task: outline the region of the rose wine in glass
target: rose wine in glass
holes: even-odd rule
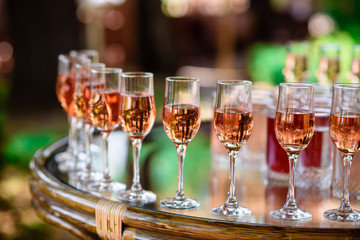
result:
[[[118,114],[123,131],[129,136],[132,144],[133,152],[133,176],[132,185],[129,190],[119,193],[118,198],[123,201],[143,204],[155,202],[157,196],[153,192],[144,190],[141,185],[140,180],[140,173],[139,160],[142,141],[152,128],[155,121],[156,112],[155,108],[153,88],[153,74],[146,72],[129,72],[122,74],[122,81],[120,89],[120,101],[119,112]]]
[[[76,125],[77,123],[75,115],[73,95],[74,95],[74,75],[73,66],[76,59],[67,55],[60,54],[58,57],[58,74],[56,82],[56,94],[59,102],[66,113],[68,118],[69,126],[69,134],[68,145],[67,149],[63,152],[56,155],[55,159],[59,164],[59,171],[66,172],[73,171],[75,167],[76,147],[77,143]]]
[[[110,134],[120,123],[119,113],[120,101],[120,89],[119,89],[122,70],[117,68],[92,68],[91,71],[90,105],[90,116],[91,122],[101,133],[103,137],[104,147],[103,177],[101,181],[89,184],[88,189],[94,193],[105,194],[118,192],[125,189],[125,184],[114,182],[111,178],[109,174],[108,151],[108,139]]]
[[[91,111],[90,109],[91,87],[91,68],[100,69],[105,69],[105,64],[101,63],[91,63],[89,59],[88,59],[80,64],[75,64],[75,76],[74,80],[75,90],[74,89],[75,114],[78,121],[82,121],[84,127],[85,133],[85,161],[86,167],[84,170],[80,170],[77,174],[78,179],[77,183],[80,187],[85,188],[90,182],[97,181],[101,180],[102,176],[101,172],[93,171],[92,166],[92,161],[90,152],[90,148],[91,138],[94,128],[92,124],[90,115]],[[96,89],[96,84],[94,84],[93,88]]]
[[[184,193],[183,188],[183,168],[186,150],[187,146],[197,133],[201,124],[200,111],[199,80],[198,78],[183,77],[166,77],[165,98],[162,116],[164,128],[167,135],[174,144],[177,151],[178,161],[178,183],[177,190],[173,198],[164,199],[160,201],[160,206],[175,209],[187,209],[194,208],[199,206],[199,202],[194,199],[187,198]]]
[[[193,138],[196,134],[200,126],[200,109],[198,106],[190,104],[175,104],[169,105],[164,106],[163,113],[163,123],[165,131],[170,140],[175,143],[182,144],[188,144]]]
[[[289,182],[287,198],[285,204],[281,209],[271,211],[270,216],[275,219],[284,220],[300,221],[309,220],[313,217],[311,214],[298,208],[295,200],[294,173],[296,163],[300,152],[306,148],[313,136],[315,127],[314,104],[314,87],[312,84],[300,83],[281,83],[279,89],[279,95],[275,120],[275,129],[276,137],[281,147],[284,149],[288,156],[289,162]]]
[[[333,84],[333,92],[332,105],[330,119],[330,136],[343,157],[344,174],[343,187],[343,193],[342,202],[339,208],[328,210],[324,212],[324,217],[328,218],[328,219],[340,222],[356,222],[360,221],[360,212],[354,210],[350,207],[349,194],[349,189],[350,169],[353,157],[360,149],[360,84],[351,83],[347,84]]]
[[[211,212],[218,215],[237,217],[243,217],[251,214],[251,210],[238,204],[235,193],[235,160],[240,149],[248,140],[251,134],[253,126],[253,117],[251,97],[251,88],[252,84],[250,81],[238,80],[218,80],[213,124],[215,132],[219,140],[224,146],[228,152],[230,162],[229,185],[228,196],[225,203],[222,205],[211,209]]]

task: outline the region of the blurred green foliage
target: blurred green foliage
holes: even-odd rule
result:
[[[357,42],[360,42],[360,24],[359,26],[360,19],[360,15],[358,14],[360,10],[360,2],[356,0],[341,0],[343,1],[335,0],[318,0],[315,5],[319,11],[326,13],[334,19],[336,23],[339,30],[347,34]]]
[[[49,239],[49,236],[53,236],[53,232],[48,229],[49,228],[44,228],[44,224],[36,224],[31,226],[23,225],[19,226],[20,231],[18,232],[16,237],[12,238],[12,240],[25,240],[23,239],[30,240],[40,240]]]
[[[318,66],[320,55],[320,46],[325,43],[336,43],[340,45],[340,81],[344,82],[348,81],[347,77],[350,69],[352,54],[352,48],[354,44],[360,44],[360,14],[356,14],[360,11],[360,2],[353,0],[346,0],[342,1],[334,0],[320,0],[315,2],[314,3],[315,12],[324,12],[334,19],[336,30],[330,34],[316,38],[310,36],[305,40],[309,40],[311,44],[308,69],[308,81],[313,83],[317,82],[315,74]],[[249,61],[248,70],[251,77],[254,82],[264,82],[276,85],[285,80],[282,74],[282,69],[284,65],[286,54],[286,48],[282,45],[266,43],[255,43],[249,50]]]
[[[2,156],[4,144],[4,128],[2,127],[1,126],[4,126],[6,113],[6,106],[9,90],[8,79],[4,77],[4,76],[0,74],[0,152],[0,156]],[[0,170],[4,165],[4,158],[2,157],[0,157]]]
[[[316,77],[316,72],[320,58],[320,48],[322,44],[329,43],[335,43],[339,44],[340,48],[340,73],[339,80],[343,82],[347,82],[347,75],[350,69],[351,62],[352,58],[352,49],[355,42],[350,34],[346,32],[336,31],[331,34],[314,39],[311,39],[311,47],[308,66],[309,70],[309,82],[315,83],[317,82]]]
[[[250,50],[249,59],[249,74],[254,82],[265,82],[273,85],[277,85],[282,82],[284,82],[284,77],[282,71],[284,65],[287,52],[286,47],[282,45],[269,44],[263,43],[254,44]],[[350,68],[352,57],[352,49],[355,42],[353,38],[348,32],[336,31],[328,35],[310,39],[310,54],[308,60],[308,82],[316,83],[316,72],[319,64],[320,56],[320,46],[326,43],[337,43],[340,47],[340,82],[346,82]]]
[[[262,43],[258,43],[253,45],[250,49],[248,70],[251,77],[254,82],[263,82],[268,83],[273,85],[277,85],[285,80],[284,79],[282,72],[286,56],[286,49],[284,46],[280,45]]]
[[[46,146],[52,142],[53,142],[60,137],[49,130],[35,130],[30,132],[20,132],[15,134],[9,138],[7,143],[4,149],[4,156],[6,160],[7,160],[9,164],[15,164],[25,169],[27,169],[30,161],[37,150],[41,148]]]
[[[178,165],[176,149],[173,143],[167,136],[163,128],[161,127],[157,127],[152,130],[152,137],[157,147],[156,151],[153,153],[152,160],[150,164],[150,171],[153,188],[159,195],[161,195],[167,192],[173,192],[175,193],[177,185]],[[198,133],[188,146],[186,153],[184,164],[184,190],[188,195],[195,194],[201,196],[207,196],[208,187],[204,187],[204,184],[208,184],[211,165],[211,156],[209,135],[210,134],[200,130]]]

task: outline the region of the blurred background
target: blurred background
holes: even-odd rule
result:
[[[319,59],[319,46],[324,43],[337,42],[340,46],[340,81],[346,81],[350,68],[353,44],[360,42],[360,6],[360,2],[355,0],[150,0],[39,0],[35,1],[19,0],[0,0],[0,138],[1,142],[0,181],[0,239],[72,239],[70,235],[41,221],[31,208],[31,198],[28,187],[28,165],[35,151],[67,134],[67,118],[56,98],[55,87],[57,72],[57,55],[77,49],[97,49],[100,53],[100,61],[109,66],[122,68],[126,71],[136,70],[153,72],[155,76],[155,98],[159,110],[163,100],[164,81],[166,76],[182,74],[200,77],[202,86],[214,87],[218,78],[251,79],[255,86],[270,87],[284,81],[283,70],[287,53],[286,43],[297,40],[308,40],[311,44],[310,56],[308,60],[308,81],[315,82]]]

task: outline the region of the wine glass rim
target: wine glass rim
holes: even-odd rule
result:
[[[78,50],[73,50],[75,51],[79,52],[77,53],[93,56],[97,56],[99,55],[99,51],[94,49],[82,49]]]
[[[171,77],[167,77],[166,80],[169,81],[185,82],[195,82],[193,81],[198,82],[199,80],[199,78],[195,77],[178,76],[177,76],[169,76]]]
[[[69,62],[70,62],[70,56],[67,54],[59,54],[58,56],[58,60]]]
[[[290,82],[282,82],[284,83],[280,83],[279,86],[283,86],[285,87],[287,86],[297,88],[307,88],[311,87],[314,88],[315,86],[315,85],[310,83],[306,83]]]
[[[252,82],[248,80],[218,80],[217,83],[223,85],[252,85]]]
[[[340,88],[355,89],[360,88],[360,83],[337,83],[333,84],[333,87],[336,88]]]
[[[131,78],[146,77],[153,77],[153,73],[149,72],[124,72],[120,75],[122,75],[122,77]]]
[[[99,63],[101,62],[97,63],[91,63],[90,65],[92,69],[105,69],[106,68],[106,64],[104,63]]]
[[[101,73],[99,72],[104,73],[122,73],[122,68],[111,68],[107,67],[103,68],[99,67],[92,67],[91,70],[94,73]]]

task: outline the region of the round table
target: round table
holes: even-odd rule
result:
[[[252,210],[251,216],[240,218],[223,217],[215,215],[210,212],[211,208],[222,204],[226,200],[228,185],[228,162],[225,156],[219,156],[210,150],[210,124],[204,124],[196,137],[189,145],[185,161],[184,180],[184,190],[186,195],[200,201],[199,209],[183,210],[173,210],[164,208],[159,205],[159,200],[173,196],[176,189],[177,165],[175,148],[165,134],[161,126],[156,126],[143,144],[141,164],[141,181],[144,188],[154,191],[157,195],[156,203],[141,206],[129,204],[122,216],[123,239],[255,239],[259,238],[276,239],[360,239],[360,223],[340,223],[329,221],[323,217],[323,212],[328,209],[339,207],[340,199],[332,197],[331,189],[323,191],[313,191],[296,188],[296,197],[299,207],[310,212],[313,216],[311,221],[303,222],[279,221],[269,218],[269,212],[274,209],[281,208],[285,201],[287,190],[287,184],[283,183],[268,181],[262,173],[242,169],[241,165],[237,165],[236,178],[236,193],[238,202]],[[67,145],[67,138],[63,138],[49,146],[39,150],[31,161],[31,172],[30,185],[33,198],[33,205],[40,217],[47,222],[68,230],[75,235],[83,239],[99,239],[96,232],[95,210],[98,202],[104,198],[79,189],[69,181],[68,175],[59,172],[57,163],[54,158],[59,152],[64,151]],[[111,170],[114,178],[126,182],[127,186],[131,186],[132,168],[132,159],[130,145],[126,134],[121,131],[115,131],[112,135],[110,141]],[[359,201],[351,201],[352,208],[360,209]],[[105,197],[118,202],[116,194]],[[99,145],[100,137],[94,137],[94,146]],[[101,153],[93,154],[94,159],[101,158]],[[101,166],[101,161],[96,161],[95,166]]]

